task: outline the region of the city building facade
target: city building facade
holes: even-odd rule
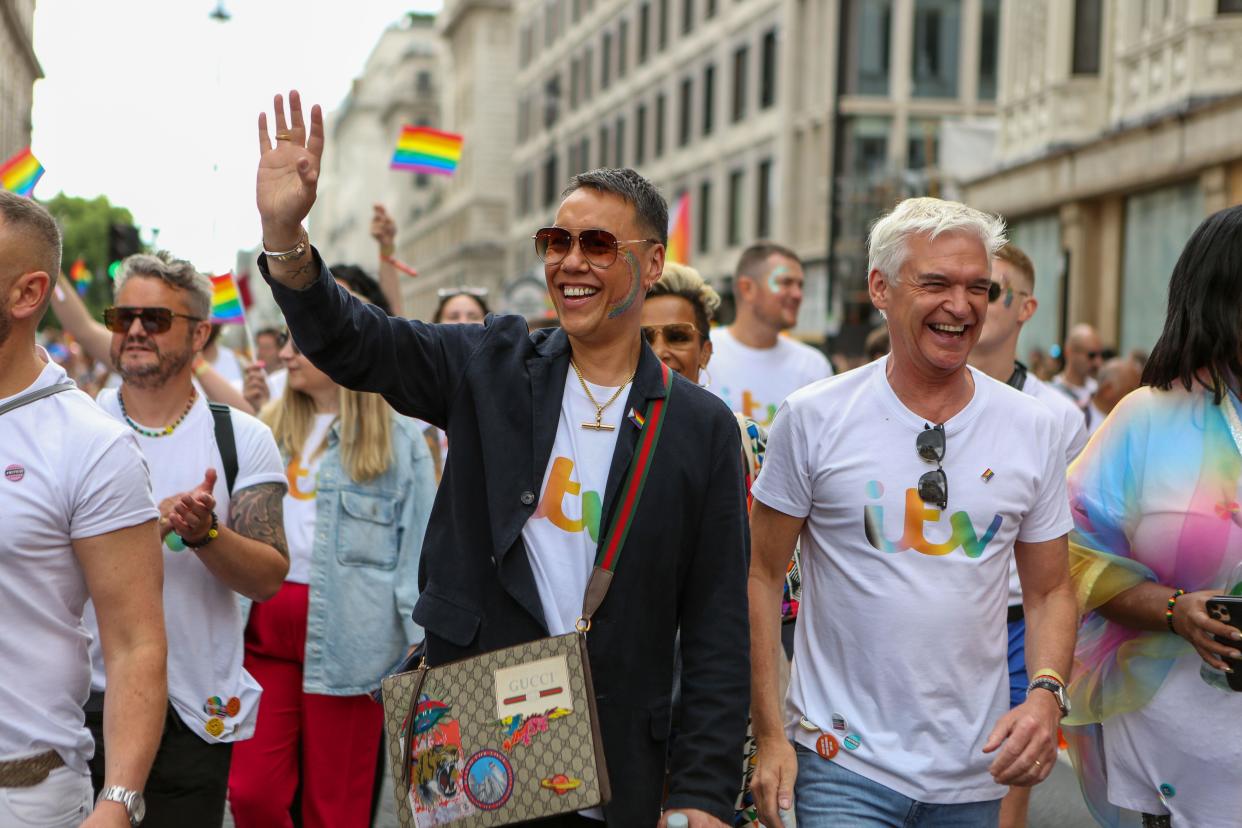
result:
[[[33,24],[35,0],[5,0],[0,6],[0,163],[30,145],[34,81],[44,76],[33,48]]]
[[[1002,68],[996,169],[964,183],[963,193],[974,206],[1001,213],[1010,221],[1010,236],[1030,254],[1037,267],[1036,292],[1042,311],[1025,327],[1020,347],[1050,349],[1074,322],[1090,322],[1098,328],[1104,341],[1124,352],[1151,349],[1163,326],[1169,274],[1189,234],[1205,216],[1242,199],[1242,76],[1235,70],[1242,58],[1242,3],[1237,0],[1006,0],[1002,15]]]

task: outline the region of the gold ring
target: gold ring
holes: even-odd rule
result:
[[[1038,760],[1034,760],[1034,766],[1036,767],[1040,767],[1042,763]]]
[[[291,133],[285,132],[277,132],[275,135],[275,141],[292,141]]]

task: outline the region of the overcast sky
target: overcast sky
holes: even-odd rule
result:
[[[158,227],[158,244],[193,262],[201,270],[218,273],[232,268],[236,251],[257,244],[260,230],[253,196],[258,149],[257,114],[266,108],[270,116],[273,94],[297,87],[307,105],[318,102],[329,112],[339,105],[386,25],[399,21],[406,11],[436,11],[440,0],[223,0],[232,20],[223,23],[209,17],[218,0],[37,0],[33,41],[46,78],[35,83],[32,149],[47,170],[34,194],[46,200],[59,192],[90,198],[100,194],[131,210],[147,242]]]

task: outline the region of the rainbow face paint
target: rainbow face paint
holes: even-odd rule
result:
[[[785,287],[781,278],[790,273],[790,269],[784,265],[779,265],[771,271],[767,280],[767,285],[770,290],[775,293],[779,293]]]
[[[630,273],[630,285],[627,295],[620,301],[608,307],[607,318],[614,319],[626,313],[632,307],[638,296],[641,281],[640,276],[640,267],[637,259],[632,252],[627,250],[624,254]]]
[[[1011,307],[1014,297],[1014,292],[1012,287],[1006,286],[1005,289],[1005,293],[1003,303],[1005,308]]]

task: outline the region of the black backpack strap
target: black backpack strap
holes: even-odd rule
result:
[[[224,403],[208,402],[213,417],[216,442],[223,462],[228,494],[232,495],[238,472],[238,457],[230,407]]]

